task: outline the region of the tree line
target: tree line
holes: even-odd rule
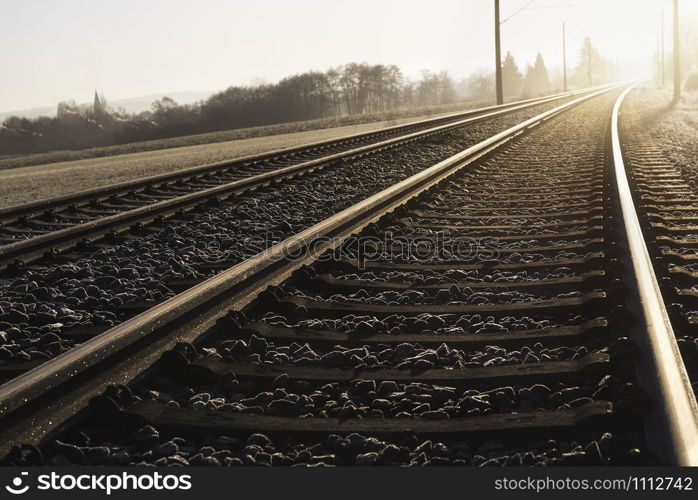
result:
[[[396,65],[352,63],[323,72],[313,71],[287,77],[276,83],[251,86],[232,86],[202,101],[188,105],[180,105],[168,97],[155,101],[149,111],[133,114],[108,107],[104,99],[96,96],[93,106],[78,105],[71,101],[59,103],[56,116],[30,119],[13,116],[5,120],[0,129],[0,154],[20,154],[65,149],[78,149],[279,123],[389,111],[400,109],[455,103],[457,99],[452,78],[446,72],[436,73],[425,71],[417,82],[408,80]]]
[[[71,101],[59,103],[56,116],[31,119],[16,117],[7,118],[0,128],[0,154],[21,154],[59,150],[71,150],[279,123],[371,113],[455,103],[461,100],[491,101],[494,91],[494,72],[477,73],[456,85],[448,73],[424,71],[418,81],[410,81],[396,65],[353,63],[323,71],[312,71],[287,77],[277,83],[248,86],[232,86],[197,103],[184,106],[167,97],[155,101],[149,111],[133,114],[107,106],[105,99],[96,95],[93,106],[78,105]],[[541,54],[522,74],[511,54],[507,53],[503,63],[504,90],[506,98],[531,97],[550,93],[553,87]]]
[[[522,71],[511,53],[507,52],[502,62],[502,85],[505,101],[520,98],[529,98],[549,94],[562,88],[562,74],[555,78],[550,76],[542,55],[538,54],[533,64],[527,65],[526,69]],[[603,57],[593,45],[591,39],[588,37],[583,40],[576,65],[568,69],[568,86],[573,87],[584,87],[598,85],[609,81],[612,76],[617,76],[617,66]],[[459,85],[459,92],[470,99],[480,100],[491,97],[495,91],[495,76],[493,71],[486,71],[473,74]],[[553,85],[553,79],[558,83]]]

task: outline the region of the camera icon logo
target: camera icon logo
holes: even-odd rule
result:
[[[30,486],[26,485],[22,486],[23,482],[23,477],[28,475],[28,472],[21,472],[20,476],[17,476],[12,479],[11,485],[6,485],[5,488],[10,493],[18,495],[23,494],[27,492]]]

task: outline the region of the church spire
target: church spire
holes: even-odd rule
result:
[[[93,110],[96,121],[100,121],[107,114],[103,100],[99,96],[95,89],[94,98]]]

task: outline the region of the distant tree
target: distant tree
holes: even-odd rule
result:
[[[521,93],[523,84],[523,77],[516,63],[514,58],[510,52],[507,53],[502,64],[502,82],[504,97],[509,98],[519,97]]]
[[[493,99],[494,94],[495,80],[495,76],[493,72],[479,72],[471,75],[462,81],[458,86],[458,90],[461,97],[468,99],[480,101]]]
[[[331,68],[326,74],[328,89],[331,102],[332,110],[331,116],[340,116],[342,112],[342,100],[340,83],[341,73],[339,69],[335,68]]]
[[[332,95],[330,83],[326,74],[318,72],[308,72],[302,74],[289,77],[282,80],[274,87],[270,88],[270,97],[277,107],[276,111],[292,119],[302,120],[319,118],[331,115],[332,111]]]
[[[400,93],[400,102],[402,106],[407,107],[416,107],[417,96],[416,85],[413,81],[405,81]]]
[[[574,73],[573,79],[577,85],[584,86],[591,86],[598,82],[602,81],[604,69],[604,62],[596,49],[593,45],[590,37],[585,37],[583,41],[578,63]]]
[[[57,117],[58,121],[64,121],[72,119],[80,116],[80,112],[79,108],[73,100],[67,101],[59,102],[57,106]]]
[[[386,68],[385,89],[387,99],[386,104],[388,109],[393,109],[398,108],[401,104],[401,90],[406,84],[406,80],[401,70],[395,65],[391,65]]]
[[[548,94],[550,91],[550,81],[547,69],[540,53],[538,52],[534,66],[529,65],[525,76],[523,88],[523,94],[528,97]]]
[[[433,105],[438,99],[438,78],[435,74],[428,70],[423,70],[421,74],[421,79],[419,82],[417,89],[417,93],[418,105],[423,106]]]
[[[456,92],[454,87],[454,83],[448,72],[444,71],[439,74],[439,104],[450,104],[455,103],[457,99]]]
[[[353,63],[347,65],[342,68],[340,79],[340,84],[346,108],[348,114],[359,114],[364,112],[364,108],[366,95],[366,76],[365,65],[361,65]]]
[[[422,77],[417,86],[417,101],[419,106],[430,106],[442,104],[447,104],[455,102],[456,96],[453,81],[449,74],[445,71],[437,74],[425,69],[422,73]]]
[[[32,120],[10,116],[0,127],[0,154],[21,154],[63,149],[76,149],[254,126],[294,121],[378,112],[421,106],[449,105],[461,98],[451,77],[447,72],[424,71],[419,79],[410,82],[396,65],[351,63],[322,72],[312,71],[290,76],[272,84],[260,80],[250,86],[232,86],[200,102],[188,105],[180,105],[168,96],[154,101],[150,110],[135,115],[108,107],[104,97],[96,92],[91,104],[79,105],[72,101],[59,102],[55,118],[43,117]],[[459,93],[476,100],[491,99],[494,78],[489,74],[479,74],[468,79],[467,90]],[[509,53],[505,62],[508,89],[512,94],[520,92],[521,75]]]
[[[172,98],[165,96],[158,100],[154,101],[151,105],[151,108],[154,114],[162,113],[166,111],[177,107],[179,105]]]
[[[189,106],[181,106],[169,97],[165,96],[159,100],[154,101],[151,106],[152,112],[149,119],[163,132],[165,132],[169,135],[179,132],[184,133],[193,125],[196,117]]]

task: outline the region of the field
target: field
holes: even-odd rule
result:
[[[365,114],[278,124],[169,138],[82,150],[58,151],[36,154],[24,155],[0,156],[0,170],[19,167],[103,157],[181,147],[208,144],[276,135],[310,131],[329,128],[338,128],[353,125],[368,124],[376,122],[396,123],[395,120],[452,112],[492,104],[483,102],[460,103],[455,104],[416,108],[407,110]]]
[[[273,135],[252,138],[253,133],[261,133],[262,128],[246,129],[157,141],[157,148],[151,143],[138,143],[94,150],[52,153],[0,160],[0,206],[7,206],[131,179],[264,152],[368,131],[465,109],[462,103],[457,109],[452,106],[434,109],[429,114],[423,109],[420,115],[405,113],[401,117],[381,115],[377,121],[286,133],[277,132]],[[294,124],[263,127],[270,134]],[[246,134],[251,137],[228,140],[221,140],[225,135]],[[296,124],[307,127],[320,125],[323,120]],[[68,161],[55,161],[63,155],[72,155],[76,157]],[[43,163],[35,164],[30,163],[43,159]],[[208,139],[208,144],[196,143]],[[153,150],[143,149],[149,144]]]

